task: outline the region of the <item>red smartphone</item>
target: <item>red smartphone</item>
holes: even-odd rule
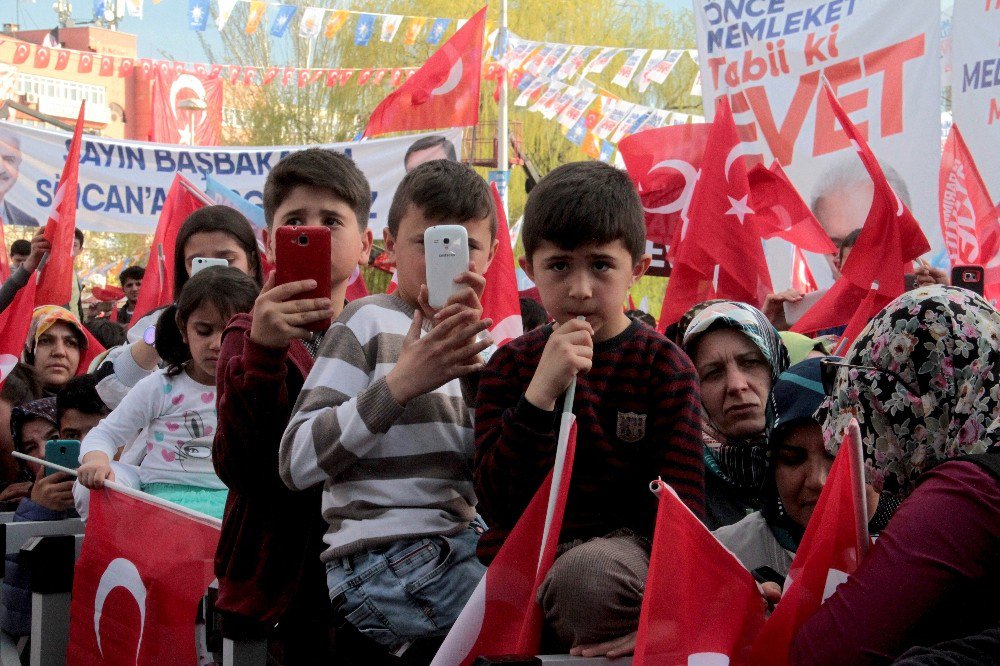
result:
[[[980,295],[984,295],[984,270],[982,266],[976,265],[957,265],[952,268],[952,285],[958,287],[968,289]]]
[[[308,279],[315,280],[317,285],[313,290],[298,294],[295,299],[322,298],[329,298],[331,291],[331,233],[329,228],[321,226],[282,226],[277,229],[275,239],[276,285]],[[330,326],[331,320],[326,319],[302,327],[315,332],[324,331]]]

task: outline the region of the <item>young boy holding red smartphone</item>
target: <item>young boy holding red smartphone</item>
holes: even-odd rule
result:
[[[325,524],[320,517],[320,488],[290,491],[278,477],[278,450],[281,436],[324,335],[307,329],[311,324],[337,317],[342,309],[349,279],[358,265],[367,263],[373,235],[367,227],[371,202],[370,187],[364,175],[347,156],[323,149],[309,149],[287,155],[269,173],[263,190],[268,260],[274,261],[277,229],[290,225],[330,229],[329,297],[303,297],[318,286],[313,278],[278,284],[274,272],[268,278],[251,314],[234,316],[224,332],[217,368],[218,424],[212,455],[217,474],[230,489],[216,559],[219,593],[217,608],[223,612],[223,634],[232,636],[244,629],[268,630],[272,649],[291,664],[329,656],[328,631],[331,619],[329,602],[323,590],[324,571],[318,560]]]
[[[437,159],[415,167],[399,185],[390,208],[384,242],[397,267],[397,290],[351,302],[329,330],[281,442],[280,473],[291,488],[307,488],[324,483],[323,515],[328,524],[322,557],[327,569],[326,587],[338,615],[391,654],[405,653],[412,664],[433,653],[434,639],[445,636],[485,571],[474,552],[484,527],[476,512],[472,476],[474,449],[472,419],[476,375],[489,340],[476,337],[488,328],[479,299],[486,281],[482,276],[496,252],[496,212],[488,186],[469,166]],[[436,312],[428,305],[424,231],[438,224],[461,224],[468,234],[469,269],[453,280],[459,287]]]

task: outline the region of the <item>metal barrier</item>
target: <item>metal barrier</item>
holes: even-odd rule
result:
[[[35,572],[45,571],[45,576],[35,575],[31,576],[32,608],[30,652],[30,666],[55,666],[66,663],[69,638],[71,596],[77,539],[75,535],[59,535],[55,536],[31,537],[20,551],[20,558]]]

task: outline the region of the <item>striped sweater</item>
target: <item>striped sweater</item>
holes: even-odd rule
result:
[[[401,406],[392,397],[385,378],[398,359],[406,333],[412,324],[413,308],[396,295],[380,294],[351,302],[328,331],[298,399],[279,447],[280,476],[291,489],[305,489],[323,481],[322,511],[328,526],[322,559],[326,561],[404,539],[459,533],[476,515],[472,475],[474,452],[473,409],[474,381],[454,380]]]
[[[601,536],[626,527],[643,536],[651,537],[658,506],[647,485],[658,476],[671,485],[689,508],[701,517],[704,509],[704,471],[698,378],[690,360],[680,349],[650,327],[633,321],[619,336],[595,344],[592,370],[579,376],[574,407],[578,427],[575,460],[560,542]],[[523,398],[553,328],[544,325],[498,349],[480,377],[476,414],[477,455],[475,477],[481,513],[491,528],[479,542],[479,557],[490,560],[499,548],[553,465],[561,398],[554,412],[542,411]]]

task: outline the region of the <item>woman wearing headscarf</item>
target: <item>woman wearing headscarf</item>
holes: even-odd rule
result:
[[[983,632],[1000,621],[1000,434],[1000,314],[981,297],[964,289],[935,285],[904,293],[872,320],[852,345],[821,410],[828,451],[837,451],[850,418],[859,419],[867,477],[877,490],[893,493],[903,501],[858,569],[797,633],[791,650],[792,663],[827,664],[888,663],[915,645],[929,645]]]
[[[759,310],[747,304],[729,301],[710,304],[694,316],[684,334],[683,345],[699,373],[703,412],[703,429],[705,474],[706,523],[710,530],[735,523],[760,508],[760,496],[766,473],[765,405],[771,389],[778,377],[788,366],[787,352],[776,330]]]
[[[88,338],[84,328],[77,317],[63,307],[52,305],[45,305],[34,308],[28,335],[26,339],[22,360],[33,367],[38,381],[47,395],[54,395],[72,378],[86,369],[86,353],[88,349]]]

